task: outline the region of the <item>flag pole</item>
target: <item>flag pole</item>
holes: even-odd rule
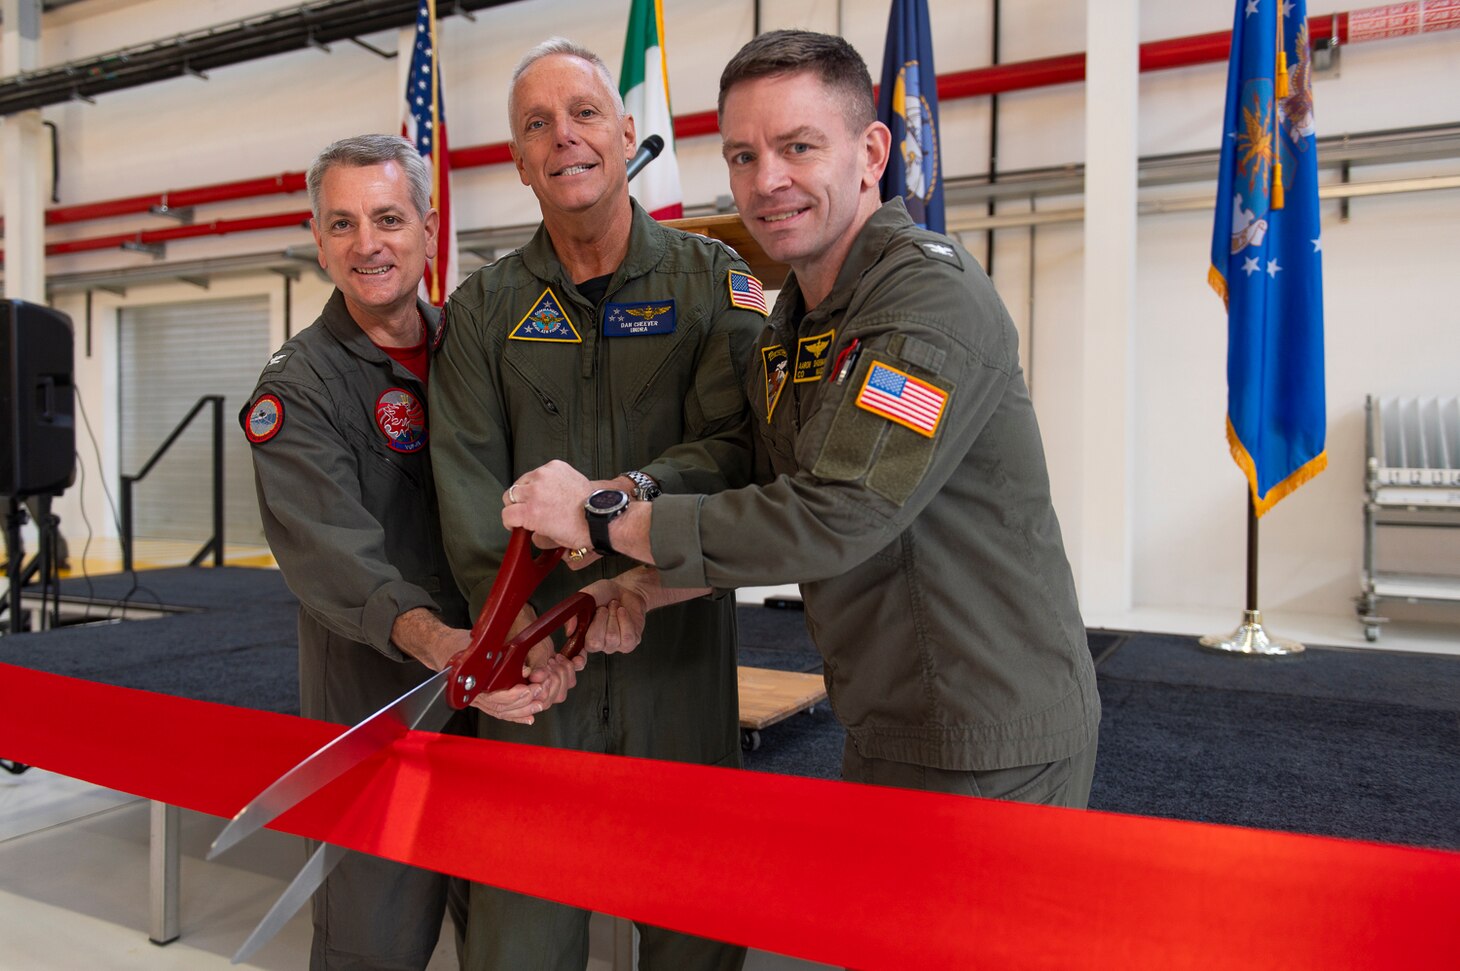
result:
[[[1243,621],[1234,631],[1226,635],[1207,635],[1198,640],[1202,647],[1216,652],[1254,656],[1286,656],[1300,654],[1306,649],[1300,642],[1269,635],[1263,626],[1258,601],[1258,518],[1254,501],[1250,489],[1244,489],[1248,502],[1247,538],[1246,607],[1243,613]]]

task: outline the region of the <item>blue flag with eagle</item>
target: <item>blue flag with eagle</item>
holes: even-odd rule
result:
[[[940,233],[945,231],[943,187],[938,132],[937,80],[932,57],[931,32],[926,0],[892,0],[878,101],[878,118],[892,130],[892,151],[880,185],[882,200],[902,197],[913,220],[923,227]]]
[[[1310,51],[1305,0],[1238,0],[1232,39],[1209,280],[1228,308],[1228,439],[1233,457],[1248,479],[1258,516],[1327,467],[1320,226]]]

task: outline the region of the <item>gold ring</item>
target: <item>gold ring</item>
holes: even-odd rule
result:
[[[585,547],[572,550],[567,553],[567,557],[574,562],[581,560],[589,554],[590,548]]]

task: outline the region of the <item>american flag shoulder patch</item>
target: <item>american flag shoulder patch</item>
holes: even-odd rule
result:
[[[933,438],[946,406],[949,395],[947,391],[879,361],[874,361],[864,380],[855,402],[858,407],[891,420],[929,438]]]
[[[766,316],[770,314],[761,282],[754,275],[733,269],[728,271],[729,297],[733,306],[758,312]]]

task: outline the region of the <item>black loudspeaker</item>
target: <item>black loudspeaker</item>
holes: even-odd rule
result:
[[[0,300],[0,437],[0,495],[16,497],[61,493],[72,481],[75,465],[75,445],[73,363],[73,337],[70,318],[53,309],[19,300]]]

